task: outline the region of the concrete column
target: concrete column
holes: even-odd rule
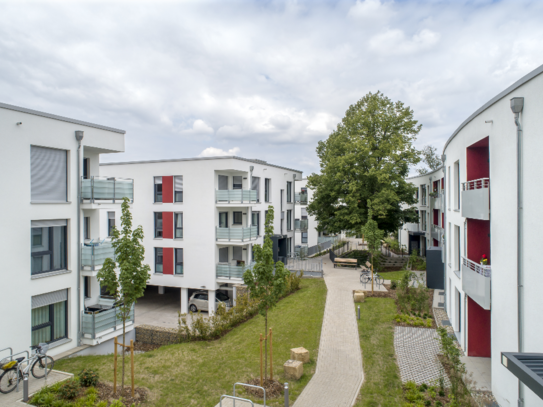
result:
[[[188,294],[188,288],[181,288],[181,313],[184,314],[188,313],[188,299],[189,301]]]
[[[159,286],[158,289],[158,293],[162,295],[163,294],[165,293],[165,287],[163,286]]]
[[[237,289],[235,284],[233,287],[233,295],[232,302],[233,306],[236,306],[237,293]]]
[[[215,297],[216,291],[214,290],[208,290],[208,302],[209,300],[208,307],[209,308],[208,310],[209,316],[213,315],[215,313],[216,309]]]

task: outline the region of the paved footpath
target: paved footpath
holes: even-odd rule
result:
[[[356,270],[349,268],[334,268],[327,254],[324,258],[324,278],[328,289],[318,356],[316,373],[295,402],[294,407],[316,407],[320,406],[335,407],[352,407],[359,393],[364,377],[360,344],[352,291],[356,289],[362,289],[359,279],[360,269]]]

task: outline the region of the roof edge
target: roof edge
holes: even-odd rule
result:
[[[470,122],[477,116],[485,110],[504,97],[508,94],[515,90],[540,74],[543,73],[543,65],[541,65],[535,69],[515,82],[507,88],[491,99],[472,114],[456,129],[444,145],[443,152],[444,154],[448,145],[457,134]]]
[[[443,168],[445,166],[441,165],[436,169],[429,172],[425,174],[422,174],[406,178],[406,180],[409,180],[421,177],[429,176],[437,172]]]
[[[213,157],[199,157],[189,158],[169,159],[147,160],[134,161],[120,162],[104,163],[100,163],[100,166],[115,165],[143,164],[154,163],[176,162],[191,161],[207,160],[228,159],[235,159],[262,165],[267,165],[273,167],[295,172],[303,173],[303,171],[268,163],[262,160],[253,159],[249,159],[241,157],[235,156],[217,156]]]
[[[47,113],[30,109],[16,106],[0,102],[0,108],[3,108],[20,112],[39,116],[47,118],[86,126],[118,133],[124,134],[127,132],[124,130],[118,129],[88,122]]]

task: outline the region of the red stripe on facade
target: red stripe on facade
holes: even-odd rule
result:
[[[467,300],[468,346],[468,356],[481,357],[491,357],[491,311],[484,309],[468,296],[467,295]]]
[[[163,203],[173,203],[173,176],[164,176],[162,177],[163,189]]]
[[[166,239],[173,239],[174,220],[173,213],[173,212],[163,212],[163,238]]]
[[[172,248],[163,248],[163,274],[166,275],[166,274],[173,275],[174,265],[174,249]]]

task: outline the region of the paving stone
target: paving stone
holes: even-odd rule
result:
[[[441,325],[446,326],[451,326],[451,324],[449,320],[442,320],[441,323]]]
[[[438,307],[443,308],[444,307],[444,303],[443,302],[439,302],[438,305]]]

